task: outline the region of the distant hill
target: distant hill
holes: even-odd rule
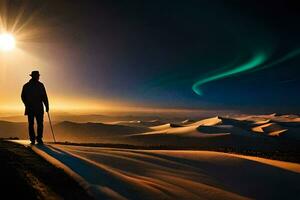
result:
[[[15,137],[21,138],[23,139],[28,138],[28,132],[27,123],[23,122],[16,122],[0,121],[0,138],[4,138]]]
[[[57,138],[63,141],[71,140],[82,141],[80,142],[87,141],[94,141],[96,142],[103,141],[102,139],[116,140],[120,137],[130,134],[140,133],[149,131],[149,128],[145,127],[138,127],[134,126],[134,127],[123,125],[108,124],[100,123],[90,123],[92,122],[84,123],[77,123],[68,121],[64,121],[54,125],[54,129],[57,133]]]

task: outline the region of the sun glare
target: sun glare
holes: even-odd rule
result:
[[[0,34],[0,50],[3,51],[10,51],[14,49],[15,45],[15,39],[13,35],[8,33],[4,33]]]

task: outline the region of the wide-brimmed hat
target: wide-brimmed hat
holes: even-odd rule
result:
[[[39,71],[32,71],[30,75],[31,76],[40,76]]]

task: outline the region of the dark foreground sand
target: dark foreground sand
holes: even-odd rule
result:
[[[18,144],[13,143],[0,140],[0,188],[1,196],[7,199],[28,199],[32,200],[37,199],[76,199],[81,200],[92,199],[72,178],[65,174],[62,170],[55,167],[36,154],[30,149]]]

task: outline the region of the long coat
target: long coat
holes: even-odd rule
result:
[[[22,91],[21,96],[22,100],[25,105],[25,115],[32,114],[42,114],[44,113],[44,109],[43,104],[43,102],[47,110],[49,109],[49,106],[47,94],[45,88],[43,84],[37,80],[32,79],[24,85]]]

